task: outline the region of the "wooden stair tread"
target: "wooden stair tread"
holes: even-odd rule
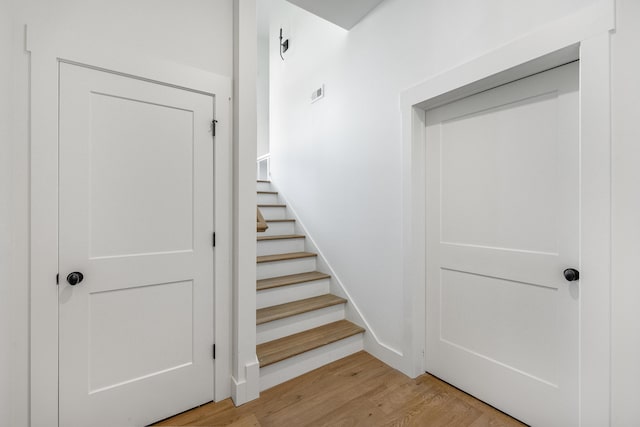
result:
[[[261,290],[274,288],[284,286],[330,278],[331,276],[327,274],[316,271],[309,272],[290,275],[257,280],[257,290]]]
[[[271,262],[276,261],[290,260],[303,258],[316,257],[318,254],[307,252],[294,252],[292,253],[288,253],[271,255],[259,256],[257,258],[257,263]]]
[[[294,234],[290,234],[288,235],[277,235],[261,236],[257,236],[257,240],[260,241],[276,240],[297,239],[304,239],[305,235]]]
[[[276,191],[257,191],[257,194],[272,194],[276,195],[279,193]]]
[[[260,208],[281,207],[286,207],[286,204],[258,204],[257,206]]]
[[[330,294],[294,301],[274,306],[262,308],[256,311],[256,324],[258,325],[308,312],[332,306],[347,303],[346,299]]]
[[[341,320],[336,322],[331,323],[299,333],[261,344],[256,347],[256,350],[261,368],[303,353],[366,331],[364,329],[346,320]]]
[[[271,222],[294,222],[297,220],[293,219],[268,219],[264,220],[268,223]]]

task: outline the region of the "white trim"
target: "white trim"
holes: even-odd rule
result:
[[[610,426],[611,330],[611,133],[610,36],[605,33],[581,43],[580,55],[581,163],[581,225],[580,246],[581,264],[580,355],[580,426]]]
[[[238,380],[232,376],[232,390],[231,395],[233,400],[236,405],[241,405],[252,400],[256,399],[260,392],[260,368],[257,356],[254,360],[244,366],[244,379]]]
[[[271,157],[270,153],[268,153],[258,157],[256,163],[256,175],[258,180],[270,180],[271,176],[270,165],[270,161]],[[262,162],[265,162],[266,166],[266,176],[262,178],[260,171],[260,167]]]
[[[580,374],[580,425],[610,425],[610,354],[611,184],[610,163],[611,147],[610,124],[610,63],[609,32],[615,28],[613,0],[603,0],[575,14],[554,23],[459,67],[439,75],[402,93],[401,100],[403,135],[403,224],[405,336],[404,341],[406,357],[399,369],[412,377],[424,373],[425,317],[425,181],[424,118],[426,109],[553,66],[562,64],[574,55],[580,59],[581,157],[581,261]]]
[[[221,356],[216,357],[215,371],[214,398],[217,402],[231,396],[231,376],[233,355],[230,350],[232,346],[232,314],[231,310],[232,298],[232,233],[233,215],[231,210],[233,193],[232,178],[232,150],[231,79],[225,78],[224,85],[212,83],[211,87],[218,91],[215,114],[217,121],[214,154],[214,180],[215,184],[214,203],[214,229],[216,234],[215,263],[214,267],[215,281],[214,309],[215,313],[214,334],[217,352]],[[228,351],[217,351],[225,349]]]
[[[318,255],[316,260],[317,270],[331,275],[330,284],[330,292],[348,300],[345,309],[346,319],[366,329],[364,336],[364,350],[368,352],[385,363],[391,366],[396,367],[402,364],[404,358],[402,353],[382,342],[368,322],[352,296],[344,285],[342,281],[330,264],[299,216],[292,205],[272,181],[271,186],[276,190],[283,203],[286,204],[288,213],[287,218],[292,218],[296,220],[295,225],[297,233],[305,235],[305,250],[316,253]]]
[[[234,69],[233,140],[233,179],[234,191],[232,207],[234,215],[233,231],[233,283],[234,291],[232,304],[233,318],[233,335],[232,346],[233,358],[232,375],[236,384],[240,385],[246,383],[246,387],[234,388],[231,393],[235,404],[240,405],[259,397],[259,377],[246,368],[256,362],[256,248],[256,210],[257,201],[255,171],[255,160],[257,156],[257,104],[256,100],[257,50],[256,0],[235,0],[233,4]]]
[[[58,417],[58,294],[55,279],[58,267],[58,65],[60,61],[82,64],[176,87],[210,94],[216,96],[215,115],[219,122],[215,143],[215,210],[214,228],[217,234],[215,256],[215,337],[218,347],[231,348],[230,308],[231,304],[231,178],[231,121],[229,101],[231,96],[231,79],[187,66],[150,59],[141,59],[138,55],[119,52],[117,56],[57,45],[44,34],[38,34],[38,28],[29,27],[27,50],[31,53],[30,134],[30,307],[30,414],[32,426],[53,426]],[[215,364],[214,396],[217,401],[230,396],[230,353],[220,352]]]
[[[257,158],[257,162],[260,162],[266,159],[269,159],[270,157],[270,153],[269,153],[262,155]]]
[[[615,28],[614,0],[600,0],[599,2],[574,14],[556,21],[466,63],[429,78],[424,82],[407,89],[401,93],[401,107],[419,105],[424,106],[425,101],[434,100],[442,101],[441,97],[491,77],[497,74],[579,44],[582,41]],[[435,107],[436,103],[425,106]],[[448,99],[449,103],[455,99]]]

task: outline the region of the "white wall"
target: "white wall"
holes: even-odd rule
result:
[[[273,179],[285,195],[382,342],[403,353],[402,306],[402,216],[401,123],[399,96],[402,90],[470,60],[594,2],[582,0],[546,0],[534,2],[507,2],[500,0],[387,0],[348,33],[281,0],[274,0],[271,38],[282,25],[293,46],[281,62],[275,46],[271,48],[271,146]],[[310,93],[322,83],[326,85],[326,98],[310,105]]]
[[[640,257],[640,129],[638,125],[640,90],[640,57],[638,53],[640,38],[640,3],[636,0],[617,0],[617,31],[612,37],[612,178],[613,184],[612,205],[612,247],[613,251],[612,264],[613,278],[612,301],[612,425],[623,427],[640,425],[640,394],[637,387],[640,382],[640,289],[637,270]]]
[[[403,352],[401,269],[401,128],[398,96],[401,91],[513,40],[535,28],[569,14],[593,2],[575,0],[519,2],[455,0],[388,0],[348,33],[280,0],[274,0],[271,38],[282,25],[293,41],[284,63],[271,48],[271,144],[273,180],[285,194],[382,341]],[[640,38],[640,3],[636,0],[616,0],[617,30],[612,36],[612,283],[612,426],[636,426],[640,417],[638,386],[640,379],[640,293],[636,269],[640,253],[640,131],[637,122],[640,93],[638,45]],[[308,94],[321,83],[326,83],[326,98],[311,106]]]
[[[1,300],[11,306],[9,314],[12,335],[9,342],[4,336],[0,337],[0,349],[11,348],[11,380],[8,385],[11,390],[12,421],[5,423],[0,416],[0,425],[25,426],[28,422],[28,317],[28,207],[29,199],[28,102],[29,61],[24,49],[24,25],[28,24],[47,35],[52,43],[65,44],[94,51],[123,52],[145,58],[178,63],[232,78],[232,0],[191,0],[187,3],[175,0],[13,0],[14,11],[7,15],[1,8],[0,34],[3,52],[9,37],[6,33],[5,20],[11,16],[13,24],[10,61],[0,60],[0,84],[6,83],[4,65],[10,63],[13,68],[11,83],[11,111],[12,139],[9,144],[2,135],[2,150],[8,149],[11,154],[6,156],[0,151],[0,165],[3,182],[7,164],[11,165],[10,195],[5,194],[0,183],[0,209],[11,205],[11,280],[2,280],[3,290],[10,294]],[[5,365],[0,359],[0,374]]]
[[[257,74],[257,156],[260,157],[269,153],[270,148],[269,145],[269,60],[270,54],[269,50],[270,38],[269,26],[270,12],[270,0],[257,1]]]
[[[232,46],[231,42],[232,20],[232,0],[190,0],[186,3],[175,0],[117,0],[113,1],[99,0],[15,0],[18,10],[18,19],[31,25],[45,26],[55,40],[72,43],[77,46],[99,50],[135,52],[144,57],[160,58],[227,76],[232,76]]]
[[[0,59],[0,112],[0,202],[0,255],[0,425],[10,425],[10,399],[11,395],[10,378],[11,371],[9,362],[11,345],[10,326],[11,317],[9,316],[11,304],[9,298],[9,255],[10,249],[9,204],[4,202],[10,200],[10,172],[11,168],[9,144],[10,136],[9,122],[10,100],[10,81],[11,71],[9,58],[11,51],[11,15],[9,2],[5,0],[0,0]]]

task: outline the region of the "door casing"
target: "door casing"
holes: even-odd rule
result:
[[[611,187],[610,168],[611,148],[610,125],[610,33],[615,27],[613,1],[603,0],[583,10],[441,75],[437,76],[403,92],[401,96],[403,139],[403,256],[404,320],[405,330],[402,372],[414,377],[425,372],[424,352],[426,339],[426,261],[425,217],[426,207],[425,170],[425,111],[430,109],[575,60],[580,60],[580,142],[581,146],[580,231],[581,275],[579,405],[580,425],[610,425],[610,370],[611,214]]]
[[[214,333],[217,351],[213,384],[215,401],[231,396],[231,306],[232,302],[231,259],[232,230],[231,107],[232,82],[230,78],[179,64],[147,59],[142,60],[137,56],[120,52],[116,55],[68,46],[57,45],[35,27],[27,27],[27,50],[30,54],[31,83],[30,88],[30,226],[29,258],[30,262],[30,350],[29,354],[30,384],[30,426],[52,426],[52,420],[58,420],[58,292],[56,281],[58,266],[58,86],[59,64],[65,62],[215,96],[215,119],[218,120],[214,143],[214,229],[216,233],[216,246],[214,256],[214,313]]]

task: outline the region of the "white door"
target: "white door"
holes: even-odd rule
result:
[[[579,159],[578,62],[564,66],[498,87],[429,111],[426,116],[427,172],[427,338],[425,355],[427,371],[533,426],[576,426],[578,422],[578,349],[579,281],[568,281],[563,274],[566,269],[579,269]]]
[[[213,400],[213,184],[213,140],[210,129],[214,105],[214,97],[121,75],[63,63],[60,67],[59,156],[59,273],[59,385],[60,427],[145,425],[209,401]],[[66,277],[73,272],[83,273],[83,280],[72,287]]]

